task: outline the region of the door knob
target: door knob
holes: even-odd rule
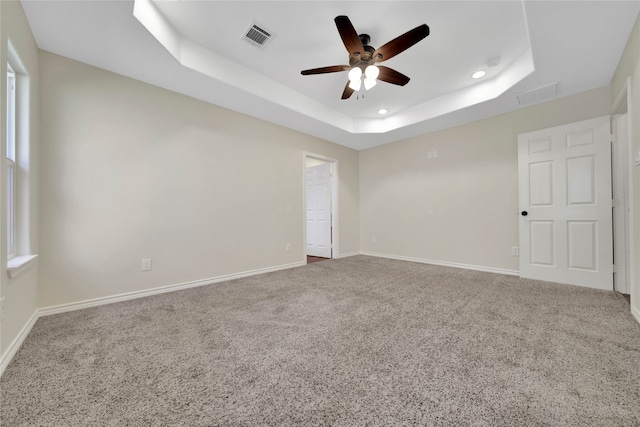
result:
[[[526,211],[522,211],[521,214],[523,216],[527,216],[528,214],[528,212]]]

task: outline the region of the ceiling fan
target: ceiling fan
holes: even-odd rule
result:
[[[341,38],[349,54],[349,65],[339,65],[310,69],[301,71],[302,75],[320,74],[349,71],[349,80],[343,92],[341,99],[348,99],[355,91],[359,91],[362,85],[368,90],[375,85],[377,79],[393,84],[403,86],[409,82],[410,78],[399,72],[385,66],[375,65],[397,55],[415,44],[429,35],[429,28],[425,23],[394,39],[377,49],[369,46],[370,36],[366,34],[358,35],[351,22],[347,16],[342,15],[335,18],[336,25]]]

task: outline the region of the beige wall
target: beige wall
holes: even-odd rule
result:
[[[629,77],[631,78],[631,94],[629,116],[631,123],[631,137],[632,153],[637,153],[640,149],[640,14],[636,22],[617,68],[611,83],[612,106]],[[640,221],[640,197],[638,193],[640,189],[640,167],[632,167],[632,191],[633,197],[632,211],[633,233],[632,244],[634,248],[634,259],[632,263],[631,302],[636,318],[640,321]]]
[[[304,261],[303,230],[303,151],[338,159],[339,165],[339,241],[341,253],[357,252],[359,243],[358,228],[358,152],[353,150],[55,55],[41,51],[43,156],[42,181],[42,204],[40,276],[40,305],[44,307],[296,263]],[[141,272],[141,258],[153,258],[153,270]],[[285,243],[291,243],[292,252],[285,252]]]
[[[28,116],[28,127],[18,130],[17,138],[27,143],[18,146],[17,178],[20,185],[16,197],[17,210],[16,227],[18,231],[17,240],[17,254],[38,253],[38,217],[39,213],[38,200],[38,169],[39,107],[38,67],[38,50],[20,3],[16,1],[0,1],[0,65],[2,80],[0,87],[0,123],[2,123],[0,152],[6,153],[6,66],[8,59],[8,43],[10,42],[22,62],[23,70],[15,70],[18,74],[18,91],[17,108],[23,117]],[[26,271],[12,280],[6,275],[7,257],[6,225],[4,212],[6,212],[6,192],[5,188],[6,164],[4,160],[0,164],[1,202],[0,212],[2,236],[0,240],[0,295],[5,298],[6,315],[0,326],[0,354],[4,360],[5,353],[38,308],[37,289],[38,268],[36,263]]]
[[[360,221],[361,251],[380,254],[480,267],[491,270],[515,272],[519,269],[517,257],[511,256],[511,246],[518,246],[518,209],[517,134],[605,115],[609,114],[610,96],[608,87],[594,90],[460,126],[360,152]],[[438,158],[427,157],[436,150]]]

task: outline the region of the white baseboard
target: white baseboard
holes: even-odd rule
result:
[[[335,257],[339,259],[341,258],[345,258],[358,255],[361,253],[357,251],[354,252],[340,253],[338,257]]]
[[[633,306],[631,306],[631,312],[637,322],[640,323],[640,310],[637,308]]]
[[[140,298],[164,293],[227,281],[292,268],[306,265],[306,262],[300,261],[300,262],[253,270],[199,280],[170,285],[144,290],[131,292],[110,296],[91,299],[82,301],[41,308],[39,310],[39,316],[45,316],[83,309],[118,302]]]
[[[39,317],[39,311],[37,308],[23,327],[4,353],[0,357],[0,376],[2,375],[9,364],[15,355],[18,351],[33,327]]]
[[[451,267],[456,268],[479,271],[501,274],[516,276],[520,276],[519,271],[515,270],[511,270],[489,267],[456,263],[418,258],[370,252],[360,252],[360,254],[369,256],[385,258],[406,261],[428,264]]]

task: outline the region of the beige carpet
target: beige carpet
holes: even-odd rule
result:
[[[1,379],[1,426],[272,426],[315,425],[353,426],[366,425],[477,426],[640,426],[640,327],[631,316],[626,300],[617,293],[519,279],[514,277],[361,256],[356,256],[214,285],[47,317],[40,319]]]

